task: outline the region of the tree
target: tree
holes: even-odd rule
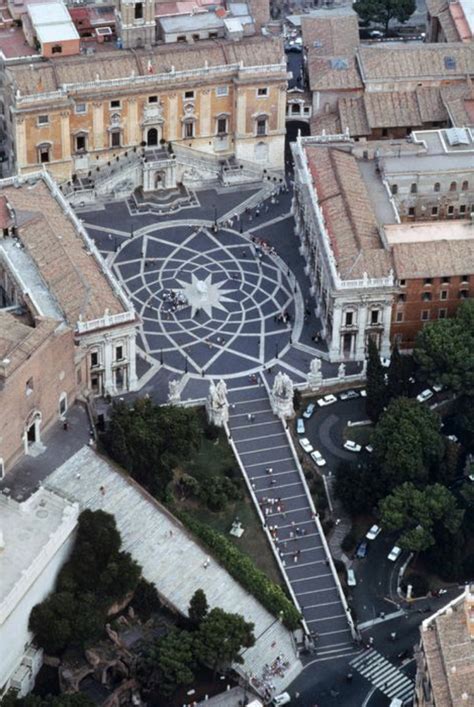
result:
[[[410,385],[409,382],[411,363],[409,358],[400,354],[397,344],[395,344],[391,354],[390,364],[387,375],[388,379],[387,386],[388,397],[392,399],[395,398],[408,395]]]
[[[188,614],[191,621],[197,625],[199,625],[208,613],[208,605],[206,596],[203,590],[199,588],[195,592],[191,598],[188,610]]]
[[[368,462],[356,463],[342,462],[337,468],[336,473],[334,491],[347,512],[353,515],[360,513],[370,513],[387,491],[386,486],[383,479],[372,461]]]
[[[420,367],[421,375],[431,383],[440,383],[457,392],[461,392],[465,395],[474,395],[474,300],[466,300],[459,306],[455,318],[440,320],[429,323],[418,333],[415,344],[414,357]]]
[[[353,7],[363,21],[379,23],[383,25],[385,34],[387,34],[391,20],[395,19],[402,23],[406,23],[416,9],[416,4],[415,0],[356,0]]]
[[[402,532],[398,544],[405,549],[419,552],[427,549],[435,544],[435,526],[442,531],[454,534],[458,532],[462,522],[464,511],[459,508],[455,498],[447,488],[439,484],[428,486],[422,490],[417,488],[411,483],[407,482],[398,487],[380,503],[381,523],[389,531],[397,530]]]
[[[242,647],[251,647],[256,643],[253,631],[254,625],[245,621],[243,617],[238,614],[227,613],[219,608],[213,608],[200,624],[196,637],[196,648],[200,661],[212,668],[215,672],[229,666],[232,662],[242,663],[243,659],[239,654]]]
[[[380,356],[375,341],[369,337],[368,348],[367,371],[367,392],[366,405],[367,413],[372,421],[377,421],[385,406],[387,394],[387,390],[385,380],[385,372],[380,360]]]
[[[172,631],[152,645],[142,658],[139,668],[139,673],[142,684],[146,684],[148,688],[156,686],[161,694],[166,697],[170,697],[179,686],[191,684],[194,680],[194,669],[196,665],[196,657],[194,641],[194,635],[184,630],[173,629]]]
[[[376,426],[372,438],[374,450],[374,460],[379,464],[386,491],[390,492],[395,486],[407,480],[418,484],[425,482],[433,465],[439,464],[444,452],[444,441],[441,435],[439,418],[428,408],[413,400],[402,397],[391,401]]]
[[[94,707],[95,703],[82,693],[78,693],[55,695],[49,695],[46,697],[41,697],[37,695],[30,694],[22,698],[17,697],[17,692],[11,689],[0,702],[1,707]]]
[[[110,455],[121,465],[140,483],[159,498],[164,498],[168,484],[171,480],[173,468],[181,461],[189,458],[198,445],[200,437],[197,415],[193,409],[174,406],[158,406],[148,398],[134,400],[133,406],[121,401],[113,405],[111,418],[108,429],[104,437],[104,441]]]

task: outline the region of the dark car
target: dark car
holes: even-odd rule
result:
[[[365,541],[363,541],[358,545],[356,553],[356,558],[362,559],[366,557],[368,550],[368,543]]]

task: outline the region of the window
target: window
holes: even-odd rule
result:
[[[266,87],[262,88],[258,88],[257,91],[257,97],[267,97],[268,95],[268,88]]]
[[[439,319],[443,319],[447,317],[447,309],[443,308],[438,310],[438,317]]]
[[[37,125],[39,126],[48,125],[49,123],[49,116],[47,115],[39,115],[37,118]]]
[[[462,182],[462,186],[461,190],[464,192],[469,190],[469,182],[466,180]]]
[[[454,213],[454,207],[453,205],[449,205],[447,211],[448,215],[452,216]]]
[[[426,321],[429,320],[429,316],[430,314],[429,310],[422,310],[421,315],[421,319],[422,321]]]
[[[66,393],[62,393],[59,400],[59,412],[60,416],[64,417],[66,415],[67,409],[67,397]]]
[[[195,94],[194,90],[189,90],[184,92],[184,97],[185,99],[189,99],[191,100],[195,98]]]
[[[406,294],[399,294],[398,297],[398,302],[401,303],[405,302],[406,300]]]
[[[461,204],[459,207],[459,213],[461,214],[465,214],[466,212],[466,206],[465,204]]]
[[[121,361],[123,358],[123,347],[124,346],[120,345],[116,347],[115,352],[115,360],[117,361]]]
[[[404,279],[400,279],[399,284],[402,287],[406,286],[406,280]]]
[[[121,135],[120,131],[116,130],[110,133],[111,145],[111,147],[120,147],[121,143]]]
[[[352,326],[353,322],[353,312],[351,311],[345,313],[345,326]]]
[[[27,396],[31,395],[34,389],[34,385],[33,378],[31,377],[27,380],[26,385],[26,391],[25,391]]]
[[[440,192],[440,183],[438,182],[434,184],[434,191],[436,192]]]
[[[87,104],[85,103],[76,103],[75,106],[75,113],[78,114],[85,114],[87,111]]]
[[[218,37],[218,33],[216,32],[209,32],[208,37],[210,39],[217,39]]]
[[[461,278],[461,282],[464,283],[468,283],[469,281],[469,276],[467,275],[462,275]]]
[[[82,135],[77,135],[75,139],[76,141],[76,151],[78,152],[82,152],[86,151],[86,136],[81,134]]]
[[[62,52],[62,46],[60,45],[54,45],[52,48],[52,54],[61,54]]]
[[[416,194],[417,192],[417,185],[416,183],[412,183],[410,188],[410,192],[413,194]]]
[[[225,117],[219,117],[217,121],[217,133],[221,135],[222,134],[226,134],[227,132],[227,118]]]
[[[192,34],[192,40],[195,42],[200,40],[200,36],[197,32],[196,34]]]
[[[185,138],[193,138],[194,136],[194,123],[190,121],[189,121],[184,124],[184,134]]]
[[[388,130],[387,128],[383,128],[382,131],[382,137],[388,137]]]
[[[300,104],[292,104],[291,109],[293,114],[300,114],[301,110],[301,108]]]
[[[457,184],[454,180],[450,185],[450,191],[453,192],[457,191]]]
[[[442,290],[440,293],[440,299],[443,300],[447,300],[448,298],[448,291],[446,290]]]
[[[432,283],[432,278],[429,277],[424,279],[424,284],[425,286],[433,284]]]
[[[396,322],[402,322],[403,320],[403,316],[404,316],[403,312],[400,311],[396,313]]]
[[[459,293],[459,298],[462,299],[467,299],[468,297],[468,290],[461,290]]]
[[[49,143],[44,145],[40,145],[38,148],[38,158],[40,163],[49,163],[50,161],[50,147]]]
[[[217,86],[216,89],[216,95],[220,97],[223,96],[227,96],[228,94],[228,86]]]
[[[262,136],[262,135],[266,135],[267,127],[267,123],[266,118],[259,118],[257,121],[257,135]]]
[[[450,282],[450,277],[446,276],[443,276],[442,279],[442,283],[445,284],[449,284]]]
[[[135,19],[142,19],[143,17],[143,3],[138,1],[135,5],[135,10],[134,15]]]
[[[434,216],[438,215],[438,208],[437,206],[433,206],[431,210],[431,215]]]
[[[90,353],[90,362],[91,368],[99,365],[99,359],[97,350]]]
[[[115,99],[110,101],[110,108],[113,109],[119,109],[121,106],[121,102],[119,99]]]
[[[431,297],[431,293],[427,292],[426,292],[422,294],[422,301],[431,301],[432,295]]]
[[[391,187],[391,191],[392,195],[396,195],[398,192],[398,185],[396,184],[392,184]]]
[[[158,103],[158,96],[156,95],[151,95],[153,96],[148,96],[148,103],[151,104]]]
[[[415,207],[409,207],[408,211],[408,215],[411,216],[415,216]]]
[[[370,323],[373,324],[378,324],[379,322],[379,320],[380,310],[371,310],[370,315]]]
[[[186,35],[178,35],[177,38],[177,42],[185,43],[186,41]]]
[[[76,381],[79,386],[82,382],[82,371],[79,367],[76,372]]]

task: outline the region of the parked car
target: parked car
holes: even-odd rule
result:
[[[368,545],[367,541],[362,541],[358,546],[356,552],[356,557],[360,559],[362,559],[366,557],[368,550]]]
[[[343,445],[346,450],[353,452],[360,452],[362,448],[361,445],[351,440],[347,440]]]
[[[333,395],[329,394],[317,400],[317,402],[318,406],[323,407],[334,403],[337,402],[337,398]]]
[[[380,357],[380,361],[382,366],[388,368],[390,365],[390,358],[384,357]]]
[[[366,389],[362,389],[359,391],[360,397],[366,398],[367,397],[367,393]]]
[[[313,415],[315,408],[315,404],[313,403],[309,403],[302,414],[303,418],[308,419]]]
[[[272,703],[273,707],[280,707],[281,705],[285,705],[291,702],[291,698],[288,692],[285,692],[280,694],[273,697]]]
[[[297,434],[305,434],[305,429],[304,420],[301,418],[297,418],[296,423],[296,430]]]
[[[399,546],[394,546],[388,555],[388,559],[393,562],[395,562],[401,554],[402,550]]]
[[[456,443],[460,442],[459,441],[456,435],[452,434],[451,434],[447,436],[447,439],[452,442]]]
[[[313,452],[313,447],[308,438],[304,437],[298,440],[300,445],[303,449],[305,452],[309,453]]]
[[[347,569],[347,585],[350,587],[355,587],[357,583],[356,580],[355,573],[353,569]]]
[[[432,386],[433,390],[437,393],[441,392],[444,388],[443,384],[437,383]]]
[[[373,525],[369,530],[366,535],[365,537],[369,540],[374,540],[380,533],[382,529],[377,525]]]
[[[358,398],[359,396],[359,392],[355,390],[349,390],[347,391],[343,391],[339,396],[340,400],[343,401]]]
[[[318,450],[313,450],[310,455],[311,457],[318,467],[321,467],[326,465],[326,461]]]
[[[423,390],[419,395],[418,393],[417,398],[416,398],[418,402],[422,403],[430,399],[434,394],[432,390],[428,388],[428,389]]]
[[[373,447],[371,444],[369,444],[365,446],[365,450],[369,453],[371,454],[372,453],[374,448]]]

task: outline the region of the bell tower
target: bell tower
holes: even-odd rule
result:
[[[155,42],[155,23],[154,0],[119,0],[116,12],[116,19],[117,35],[121,41],[124,48],[150,48]]]

